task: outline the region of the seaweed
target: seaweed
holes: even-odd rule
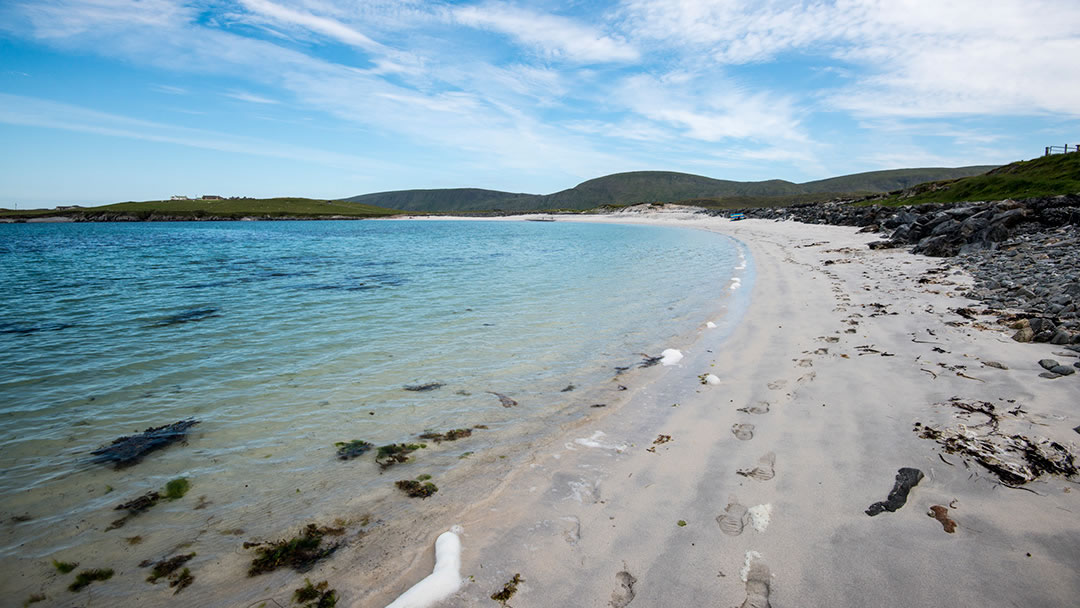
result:
[[[445,385],[439,382],[431,382],[415,385],[406,385],[402,388],[407,391],[418,392],[427,392],[439,389]]]
[[[640,367],[645,368],[651,367],[657,365],[662,361],[663,357],[661,356],[651,356],[645,353],[638,353],[644,358],[639,364]]]
[[[182,571],[169,579],[170,580],[169,584],[170,588],[175,588],[174,595],[179,593],[183,589],[190,585],[193,581],[194,577],[186,566]]]
[[[77,575],[73,583],[69,584],[68,591],[77,592],[96,581],[104,581],[109,579],[113,576],[114,572],[110,567],[106,569],[96,569],[84,570]]]
[[[171,480],[167,483],[164,490],[164,498],[171,500],[176,500],[183,497],[187,493],[190,488],[190,483],[188,479],[182,477]]]
[[[156,505],[162,496],[156,491],[151,491],[137,498],[116,506],[114,510],[128,510],[127,514],[111,523],[104,531],[108,531],[119,528],[124,526],[128,520]]]
[[[152,567],[151,573],[146,580],[151,583],[156,583],[159,578],[167,578],[172,579],[177,570],[196,555],[193,551],[192,553],[178,555],[155,562],[145,561],[140,564],[140,567]]]
[[[24,608],[32,604],[46,600],[48,598],[43,594],[31,594],[23,603]]]
[[[497,601],[505,607],[508,601],[517,591],[517,585],[525,581],[521,577],[520,573],[516,573],[511,580],[504,585],[502,589],[494,593],[490,597],[491,599]]]
[[[295,537],[267,543],[244,543],[245,548],[256,548],[257,555],[253,560],[248,572],[249,578],[286,566],[300,572],[308,571],[320,560],[333,554],[340,545],[336,543],[323,548],[322,543],[323,538],[329,531],[325,528],[321,528],[315,524],[309,524]]]
[[[372,448],[374,445],[366,441],[357,439],[346,442],[336,442],[335,445],[339,459],[344,460],[349,460],[361,456]]]
[[[116,439],[108,446],[100,448],[90,453],[96,456],[95,462],[111,462],[117,470],[138,463],[146,454],[185,439],[188,429],[200,422],[193,418],[158,427],[152,427],[136,435],[124,436]]]
[[[430,482],[421,483],[421,481],[411,480],[400,480],[394,484],[403,491],[410,497],[416,498],[417,497],[426,499],[439,490],[436,485]]]
[[[375,461],[383,470],[395,464],[407,462],[411,453],[419,449],[426,448],[426,444],[410,444],[403,443],[399,444],[390,444],[378,447]]]
[[[313,585],[310,580],[305,578],[305,586],[294,591],[293,598],[293,602],[305,605],[301,608],[335,608],[337,600],[336,590],[332,589],[328,589],[328,581],[323,581]]]
[[[56,570],[63,574],[69,573],[75,569],[78,565],[78,563],[72,562],[63,562],[53,559],[52,564]]]
[[[681,527],[685,527],[687,524],[688,523],[684,520],[678,520],[677,522],[677,526]]]
[[[504,394],[492,391],[485,391],[495,396],[499,399],[501,405],[505,408],[509,408],[518,405],[518,402],[505,395]]]
[[[472,429],[454,429],[444,433],[432,432],[427,432],[418,436],[419,439],[430,440],[434,441],[436,443],[440,443],[443,441],[455,441],[461,438],[469,437],[472,433]]]

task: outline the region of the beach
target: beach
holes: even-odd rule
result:
[[[1070,606],[1080,590],[1080,487],[1062,475],[1043,474],[1029,483],[1005,482],[972,453],[944,449],[949,436],[958,445],[998,446],[1002,471],[1020,462],[1000,438],[1021,437],[1074,452],[1078,377],[1041,378],[1039,361],[1051,358],[1073,365],[1076,353],[1051,344],[1017,344],[1005,327],[967,311],[971,277],[942,259],[866,247],[879,237],[850,228],[755,220],[735,222],[677,211],[666,213],[624,213],[573,220],[672,224],[730,235],[748,246],[756,273],[748,309],[734,329],[710,328],[705,314],[697,338],[679,346],[681,362],[640,371],[617,401],[533,444],[498,447],[486,454],[492,473],[489,492],[457,496],[450,481],[435,499],[414,502],[426,526],[374,528],[326,572],[349,606],[383,606],[432,572],[435,537],[460,524],[462,587],[436,606],[492,606],[494,593],[511,606],[1012,606]],[[524,462],[510,470],[499,469],[500,455],[525,453]],[[729,281],[729,277],[702,277],[702,281]]]

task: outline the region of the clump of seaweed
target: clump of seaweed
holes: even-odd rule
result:
[[[459,439],[471,436],[472,432],[472,429],[454,429],[444,433],[432,432],[427,432],[419,435],[419,439],[434,441],[436,443],[440,443],[443,441],[455,441]]]
[[[337,600],[336,590],[332,589],[328,589],[328,581],[323,581],[313,585],[311,581],[305,578],[305,586],[294,591],[292,602],[302,604],[302,608],[335,608]]]
[[[326,547],[322,546],[323,537],[332,531],[310,523],[299,535],[290,539],[264,543],[244,543],[245,548],[256,548],[257,556],[253,559],[247,575],[252,577],[286,566],[300,572],[308,571],[320,560],[331,555],[340,545],[336,543]]]
[[[69,585],[68,590],[73,592],[77,592],[96,581],[104,581],[109,579],[113,576],[114,572],[110,567],[106,569],[95,569],[85,570],[77,574],[74,582]]]
[[[39,602],[44,601],[48,598],[43,594],[31,594],[23,603],[23,607],[25,608],[30,605]]]
[[[502,589],[494,593],[490,597],[491,599],[497,601],[505,607],[510,598],[517,592],[517,585],[525,581],[521,577],[520,573],[516,573],[511,580],[504,585]]]
[[[426,498],[431,496],[439,490],[434,483],[414,480],[400,480],[394,484],[403,491],[410,497]]]
[[[426,448],[426,444],[411,444],[402,443],[398,444],[390,444],[378,447],[375,460],[383,470],[395,464],[407,462],[411,453],[419,449]]]
[[[169,584],[170,588],[175,588],[174,595],[179,593],[183,589],[190,585],[193,581],[194,577],[186,566],[182,571],[169,579]]]
[[[402,388],[407,391],[418,392],[427,392],[439,389],[445,385],[440,382],[430,382],[414,385],[406,385]]]
[[[64,562],[53,559],[52,564],[59,573],[65,574],[69,573],[75,569],[78,565],[78,563],[70,562]]]
[[[188,429],[200,422],[198,420],[186,419],[167,425],[149,428],[137,435],[125,436],[116,439],[108,446],[100,448],[92,452],[96,462],[111,462],[117,470],[137,463],[147,454],[182,440],[186,437]]]
[[[189,554],[181,554],[154,562],[148,560],[140,563],[140,567],[152,567],[151,573],[146,580],[151,583],[156,583],[159,578],[172,578],[175,573],[188,561],[195,557],[196,553],[193,552]]]
[[[367,441],[357,439],[346,442],[336,442],[335,445],[339,459],[344,460],[349,460],[360,456],[367,452],[375,446]]]
[[[164,490],[164,498],[171,500],[176,500],[183,497],[188,492],[191,484],[187,478],[182,477],[171,480],[167,483]]]
[[[105,530],[106,531],[121,528],[126,524],[128,520],[144,512],[157,504],[162,496],[156,491],[151,491],[137,498],[116,506],[114,510],[125,510],[129,512],[122,517],[112,522]]]

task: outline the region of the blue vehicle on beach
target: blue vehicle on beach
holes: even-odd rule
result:
[[[745,215],[742,213],[732,213],[728,218],[732,221],[737,221],[741,220],[746,219]]]

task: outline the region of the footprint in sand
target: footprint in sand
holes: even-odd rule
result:
[[[764,414],[770,412],[770,403],[765,401],[761,401],[756,404],[737,409],[737,411],[753,414]]]
[[[716,520],[722,532],[730,536],[737,536],[741,534],[748,521],[749,516],[747,507],[738,502],[738,499],[733,495],[731,495],[723,513],[717,516]]]
[[[580,520],[574,516],[567,516],[559,518],[563,522],[562,527],[563,536],[567,543],[572,546],[577,544],[580,539]]]
[[[613,592],[611,600],[608,605],[614,608],[625,608],[635,598],[636,594],[633,589],[634,584],[637,582],[636,578],[626,570],[618,572],[615,576],[620,587]]]
[[[742,423],[744,424],[736,424],[732,426],[732,432],[736,438],[742,441],[747,441],[753,438],[754,424]]]
[[[800,367],[812,367],[813,363],[811,359],[807,358],[797,360],[797,365]]]
[[[775,474],[775,453],[770,452],[758,459],[758,464],[754,468],[748,469],[738,469],[737,474],[760,481],[768,481],[774,478]]]
[[[812,371],[798,378],[797,381],[799,383],[803,383],[807,382],[812,381],[816,378],[816,372]]]
[[[786,384],[786,380],[777,380],[767,384],[767,387],[771,390],[779,390],[783,388]]]
[[[769,598],[770,590],[770,570],[763,560],[760,554],[755,551],[749,551],[746,557],[746,563],[743,569],[743,579],[746,583],[747,597],[739,608],[770,608]]]

